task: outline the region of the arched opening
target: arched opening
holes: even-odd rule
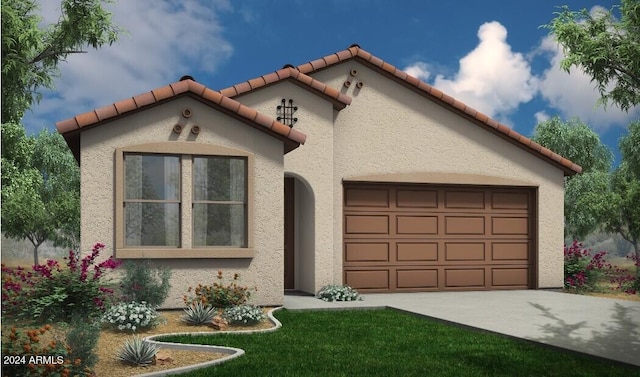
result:
[[[284,219],[285,228],[284,241],[284,283],[285,290],[296,290],[314,294],[315,266],[315,199],[313,191],[307,181],[298,175],[287,173],[285,177],[284,199],[285,204]]]

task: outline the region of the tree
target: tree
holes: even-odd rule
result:
[[[627,164],[629,169],[636,179],[640,179],[640,120],[631,123],[628,128],[628,134],[624,137],[620,139],[619,146],[622,155]]]
[[[52,88],[54,78],[58,72],[58,64],[71,54],[84,52],[83,48],[87,46],[98,48],[106,43],[111,44],[116,41],[119,30],[111,24],[111,14],[103,7],[107,0],[62,0],[60,9],[62,13],[57,23],[44,28],[40,27],[41,17],[37,14],[38,0],[2,0],[1,15],[1,38],[2,60],[1,79],[2,85],[1,122],[19,122],[28,108],[41,97],[38,91],[41,87]]]
[[[565,56],[560,66],[568,72],[573,65],[581,69],[596,83],[601,96],[601,101],[605,106],[610,102],[619,105],[622,110],[627,111],[640,103],[640,0],[621,0],[621,6],[615,6],[607,12],[602,11],[591,14],[585,9],[578,11],[572,11],[564,5],[551,22],[542,26],[550,30],[563,49]],[[615,16],[616,9],[621,15],[619,21]]]
[[[566,122],[561,121],[557,116],[537,125],[532,139],[542,145],[580,165],[583,169],[582,173],[574,176],[565,178],[565,199],[564,203],[565,221],[565,234],[579,240],[598,228],[602,223],[601,213],[605,204],[605,194],[609,188],[609,171],[613,158],[611,151],[602,143],[598,135],[584,123],[577,119],[573,119]]]
[[[2,229],[9,238],[28,239],[34,247],[34,263],[38,265],[38,249],[45,240],[52,240],[57,246],[77,247],[79,242],[80,212],[79,185],[80,187],[79,168],[61,135],[55,132],[43,131],[35,137],[29,137],[33,146],[28,161],[28,166],[18,174],[14,175],[9,185],[3,185],[2,194]]]

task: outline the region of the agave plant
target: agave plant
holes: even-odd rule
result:
[[[159,347],[154,344],[143,341],[143,339],[137,336],[135,336],[126,340],[122,348],[118,352],[116,356],[117,359],[130,364],[142,366],[153,364],[155,356],[159,349]]]
[[[211,322],[217,313],[215,308],[209,305],[206,305],[198,301],[193,303],[186,308],[184,310],[186,314],[182,316],[182,320],[188,324],[193,325],[207,324]]]

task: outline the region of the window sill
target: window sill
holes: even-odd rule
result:
[[[195,259],[238,258],[253,258],[255,253],[253,248],[213,248],[191,249],[167,248],[139,248],[135,249],[117,249],[114,256],[118,259]]]

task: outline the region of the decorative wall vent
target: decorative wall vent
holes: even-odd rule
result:
[[[281,101],[281,104],[276,107],[277,111],[277,115],[278,115],[276,119],[280,122],[291,127],[298,121],[298,118],[293,116],[298,109],[298,107],[293,105],[293,99],[287,100],[283,98]]]

